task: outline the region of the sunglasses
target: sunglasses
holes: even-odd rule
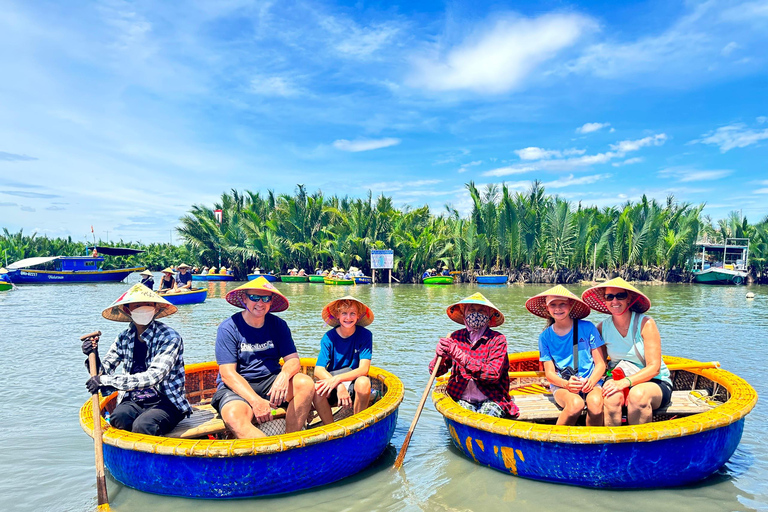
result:
[[[625,291],[614,294],[612,294],[606,293],[604,297],[606,301],[611,301],[615,299],[620,300],[624,300],[628,298],[629,293]]]
[[[269,303],[272,299],[272,295],[258,295],[246,294],[249,300],[254,301],[252,302],[257,302],[260,300],[264,302],[265,303]]]

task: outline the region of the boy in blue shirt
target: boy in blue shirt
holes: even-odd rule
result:
[[[324,335],[314,372],[316,382],[313,403],[323,423],[328,424],[333,422],[332,406],[352,407],[355,414],[367,408],[369,404],[371,393],[371,382],[368,376],[372,354],[372,333],[365,327],[372,323],[374,316],[372,310],[360,301],[349,295],[327,304],[321,313],[324,321],[333,328]]]

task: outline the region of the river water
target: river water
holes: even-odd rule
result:
[[[499,330],[507,336],[510,352],[534,350],[545,321],[526,312],[525,299],[544,290],[546,286],[483,286],[471,285],[435,286],[378,284],[374,286],[334,287],[318,284],[277,284],[292,302],[289,310],[280,314],[289,324],[301,356],[316,356],[325,327],[319,312],[327,302],[350,292],[368,304],[375,312],[373,364],[397,374],[407,388],[392,443],[380,460],[361,474],[326,487],[281,497],[225,501],[190,500],[152,495],[127,488],[107,477],[112,511],[242,511],[275,506],[284,510],[343,511],[395,510],[462,511],[505,508],[520,511],[601,510],[727,511],[768,510],[768,444],[768,407],[761,400],[748,417],[740,446],[720,473],[697,485],[682,488],[635,491],[594,490],[532,481],[503,474],[471,462],[452,447],[445,424],[429,399],[408,449],[403,472],[389,470],[403,441],[428,377],[427,366],[438,338],[457,327],[445,314],[446,306],[479,290],[498,306],[507,318]],[[93,511],[96,495],[92,440],[80,429],[77,411],[88,398],[84,385],[87,378],[78,336],[99,329],[109,341],[126,325],[104,320],[99,313],[137,280],[135,273],[122,284],[26,286],[0,294],[0,419],[0,510]],[[764,365],[768,352],[768,287],[712,287],[692,285],[641,286],[654,303],[650,312],[661,328],[663,353],[705,361],[717,361],[752,384],[763,397],[768,391]],[[179,307],[179,313],[162,320],[183,334],[186,364],[213,360],[216,326],[236,310],[223,299],[225,292],[241,283],[209,283],[209,299],[203,304]],[[745,300],[746,291],[756,292],[755,300]],[[597,323],[603,316],[593,312],[589,319]],[[584,287],[570,287],[580,295]]]

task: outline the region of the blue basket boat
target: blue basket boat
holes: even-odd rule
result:
[[[361,285],[362,284],[372,284],[372,277],[370,276],[354,276],[353,278],[355,282],[355,284]]]
[[[432,397],[436,408],[443,416],[454,445],[466,456],[478,463],[509,474],[532,479],[588,487],[611,488],[648,488],[681,486],[699,481],[713,474],[727,462],[740,442],[746,416],[757,403],[757,393],[746,381],[722,369],[673,369],[695,366],[697,362],[687,359],[663,356],[671,371],[675,388],[672,404],[663,410],[654,410],[654,421],[648,424],[616,427],[559,426],[553,424],[559,412],[543,379],[535,376],[540,370],[537,351],[510,355],[510,377],[529,374],[533,377],[517,377],[512,381],[511,392],[520,410],[519,420],[500,419],[478,414],[461,407],[445,392],[446,378],[440,378]]]
[[[205,274],[207,275],[196,274],[192,274],[192,281],[234,281],[235,279],[233,275]]]
[[[177,293],[170,293],[162,294],[162,297],[172,304],[177,305],[182,305],[202,303],[206,300],[208,289],[206,288],[193,288],[190,290]]]
[[[483,276],[476,276],[477,284],[506,284],[509,278],[507,275],[485,275]]]
[[[249,281],[257,279],[259,277],[264,277],[267,281],[271,282],[275,282],[278,280],[278,276],[271,274],[249,274],[247,275],[248,281]]]
[[[382,369],[371,367],[369,374],[373,388],[379,391],[381,398],[364,411],[333,423],[290,434],[276,435],[258,439],[191,439],[142,435],[113,428],[102,418],[104,459],[106,467],[115,479],[127,486],[149,493],[197,498],[241,498],[294,492],[335,482],[359,472],[376,460],[385,450],[394,432],[398,409],[404,394],[403,384],[396,376]],[[186,366],[186,394],[195,409],[204,409],[215,391],[218,366],[213,362]],[[89,399],[80,410],[80,424],[88,435],[93,436],[93,418],[92,403]],[[115,393],[101,400],[101,413],[115,409],[117,397]],[[313,376],[315,359],[302,359],[302,371]]]

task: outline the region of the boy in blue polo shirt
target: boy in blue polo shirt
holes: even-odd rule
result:
[[[368,407],[371,395],[371,382],[368,376],[372,354],[372,333],[365,327],[371,324],[375,315],[365,304],[350,295],[327,304],[321,313],[324,321],[333,328],[324,335],[314,372],[316,380],[313,404],[324,424],[333,423],[332,406],[353,407],[353,412],[358,413]]]

